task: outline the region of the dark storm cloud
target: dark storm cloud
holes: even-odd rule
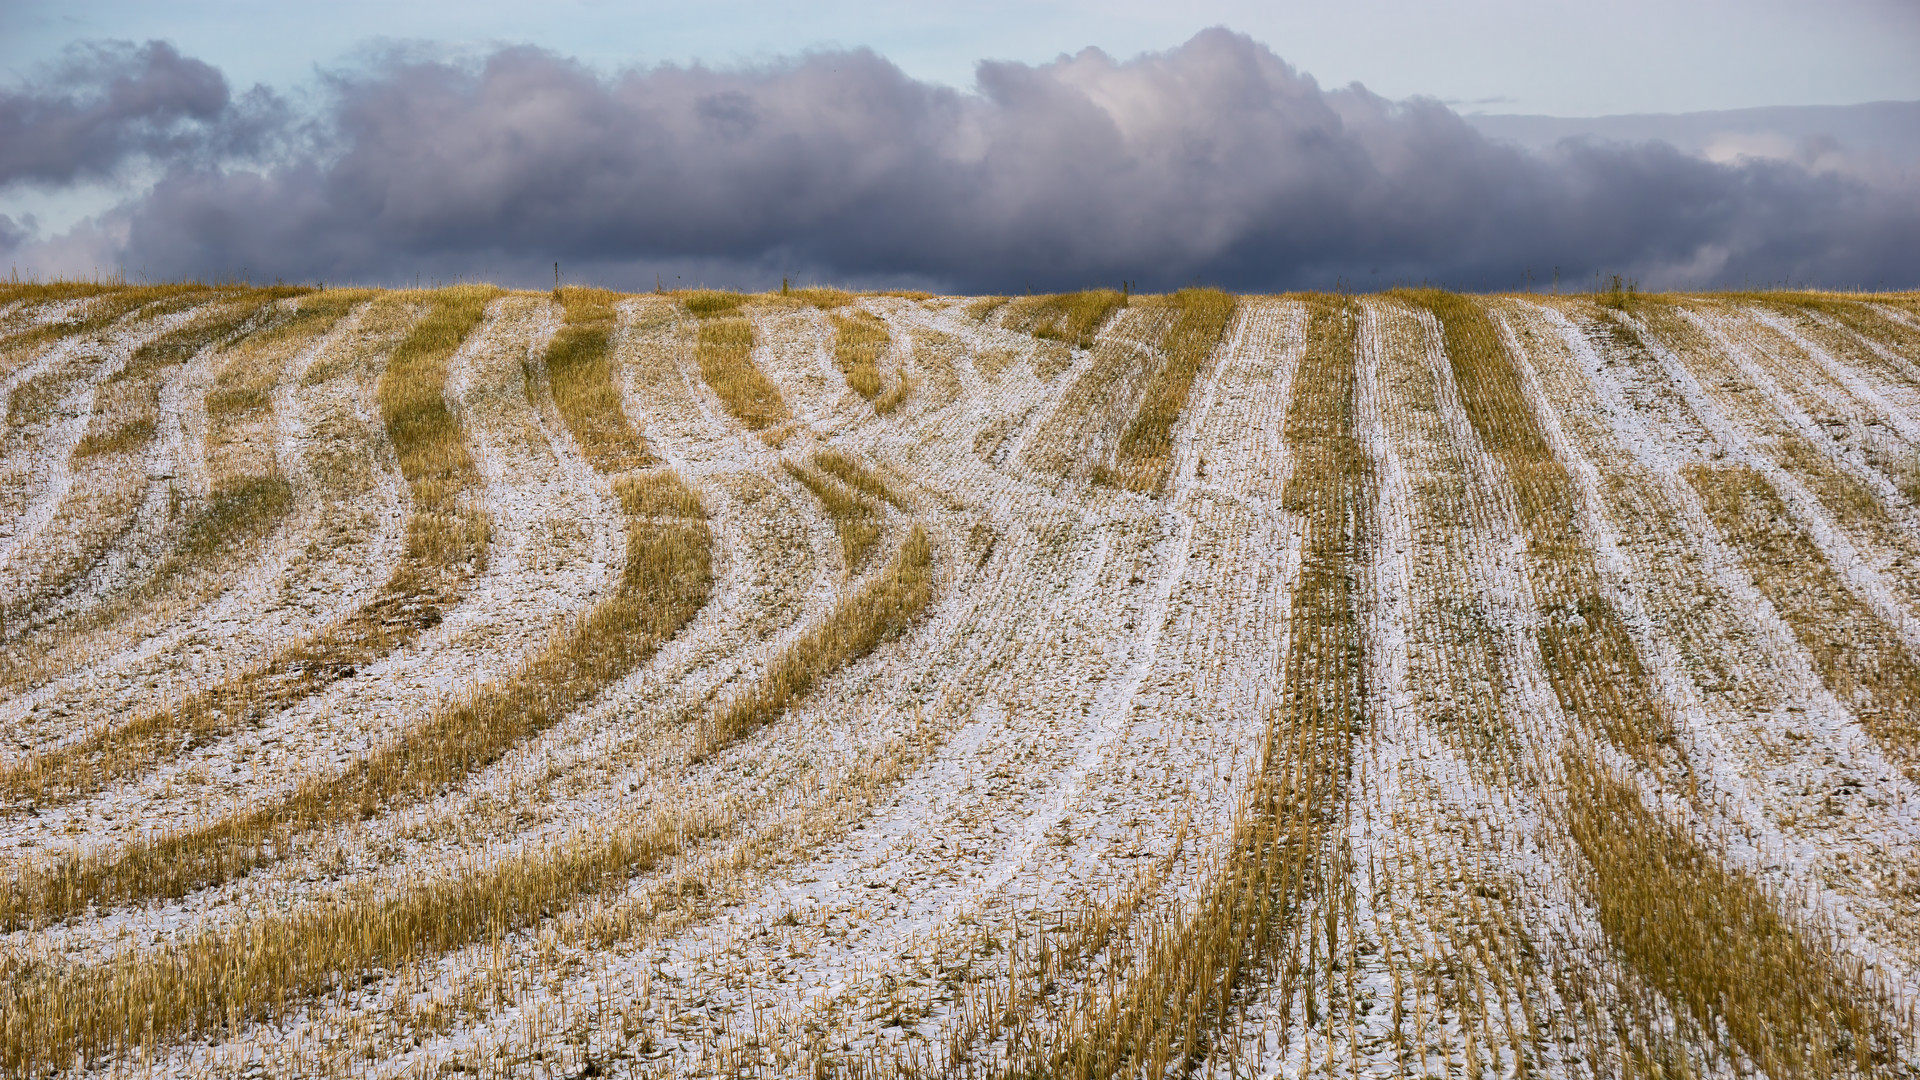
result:
[[[26,223],[18,223],[8,215],[0,214],[0,253],[9,252],[25,243],[31,237],[30,229]]]
[[[235,102],[222,73],[205,63],[182,56],[166,42],[150,42],[137,48],[129,43],[97,43],[78,47],[39,81],[0,91],[0,187],[21,181],[49,185],[109,176],[134,156],[154,156],[177,162],[188,155],[211,154],[223,157],[251,150],[284,119],[273,96],[260,89]]]
[[[969,289],[1049,288],[1134,279],[1150,287],[1202,280],[1248,289],[1428,279],[1460,286],[1517,285],[1523,272],[1619,270],[1655,283],[1707,284],[1788,278],[1838,284],[1920,284],[1920,204],[1913,189],[1774,160],[1716,164],[1660,144],[1566,143],[1539,155],[1483,136],[1436,101],[1390,102],[1357,87],[1326,91],[1253,40],[1216,29],[1168,52],[1119,63],[1094,50],[1044,65],[982,63],[975,95],[916,82],[869,51],[819,53],[773,67],[728,72],[662,66],[607,79],[565,59],[527,48],[498,51],[477,67],[401,60],[333,79],[324,132],[305,154],[253,169],[185,161],[120,213],[125,263],[151,273],[383,279],[540,266],[553,259],[596,268],[614,284],[652,284],[651,271],[683,264],[754,280],[788,266],[846,280],[910,278]],[[188,102],[218,112],[213,78]]]

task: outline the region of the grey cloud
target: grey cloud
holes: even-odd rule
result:
[[[328,113],[310,150],[266,167],[213,167],[191,158],[120,212],[126,263],[152,273],[378,280],[488,273],[531,282],[551,259],[586,268],[609,284],[651,286],[654,272],[697,266],[710,283],[761,284],[784,268],[847,281],[916,280],[963,289],[1019,290],[1135,280],[1150,288],[1203,280],[1245,290],[1429,280],[1465,287],[1518,285],[1523,273],[1623,271],[1654,285],[1791,280],[1838,284],[1920,284],[1920,201],[1913,190],[1767,158],[1717,164],[1662,143],[1563,142],[1542,153],[1488,138],[1437,101],[1389,102],[1357,86],[1327,91],[1253,40],[1217,29],[1166,52],[1120,63],[1093,49],[1043,65],[982,63],[974,95],[917,82],[869,51],[820,53],[741,72],[664,66],[608,77],[533,49],[503,49],[476,66],[398,60],[331,79]]]
[[[0,253],[10,252],[26,243],[32,232],[30,220],[17,222],[8,215],[0,214]]]
[[[0,92],[0,188],[17,181],[53,185],[110,176],[133,156],[153,156],[176,162],[189,153],[226,157],[251,149],[286,120],[276,99],[261,88],[235,101],[221,72],[206,63],[183,56],[163,41],[136,47],[129,43],[96,43],[78,46],[41,80]]]

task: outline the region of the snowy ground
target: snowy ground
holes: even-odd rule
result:
[[[0,934],[8,964],[96,966],[325,904],[356,903],[607,832],[663,829],[682,839],[650,868],[518,928],[401,969],[353,972],[332,991],[100,1069],[185,1075],[918,1075],[968,1061],[990,1074],[1014,1012],[1054,1017],[1077,995],[1138,977],[1118,948],[1061,961],[1030,950],[1105,918],[1124,935],[1177,924],[1222,868],[1280,700],[1308,525],[1285,491],[1296,464],[1285,427],[1310,324],[1308,300],[1245,298],[1190,390],[1164,495],[1133,495],[1094,480],[1159,367],[1169,311],[1136,302],[1082,352],[1010,330],[963,299],[858,298],[891,332],[883,378],[911,389],[885,417],[843,382],[825,312],[773,298],[749,305],[756,363],[781,389],[795,420],[769,433],[742,429],[699,373],[696,323],[669,297],[621,302],[613,387],[652,450],[701,497],[711,526],[714,585],[702,611],[646,663],[557,724],[434,797],[338,826],[261,869],[213,888]],[[1680,301],[1657,322],[1577,298],[1482,300],[1573,494],[1576,533],[1676,733],[1669,769],[1601,756],[1655,812],[1765,892],[1796,928],[1836,946],[1899,1026],[1920,996],[1920,751],[1861,721],[1866,690],[1835,684],[1704,506],[1688,468],[1748,467],[1768,482],[1867,619],[1920,660],[1920,330],[1892,308],[1854,320],[1715,298]],[[1244,973],[1232,1015],[1190,1059],[1206,1075],[1613,1076],[1619,1049],[1593,1029],[1630,1012],[1663,1039],[1707,1038],[1608,938],[1566,821],[1562,763],[1577,739],[1542,658],[1538,581],[1514,482],[1469,418],[1436,316],[1403,299],[1358,300],[1353,433],[1372,473],[1366,551],[1352,573],[1365,635],[1366,720],[1332,837],[1341,884],[1314,896],[1300,923],[1345,926],[1316,978],[1293,979],[1294,952]],[[261,806],[417,724],[447,696],[515,671],[533,647],[614,589],[626,535],[614,490],[573,443],[539,366],[561,314],[543,295],[503,295],[454,357],[445,395],[461,419],[493,526],[489,561],[438,627],[252,727],[181,751],[124,784],[60,807],[0,807],[0,853],[14,875]],[[366,305],[289,355],[257,438],[295,490],[294,510],[244,562],[207,571],[184,602],[101,623],[0,690],[0,763],[10,767],[253,662],[363,604],[399,559],[409,498],[372,395],[400,326],[371,327]],[[935,600],[908,632],[822,682],[775,723],[711,757],[697,752],[697,723],[856,587],[825,509],[781,467],[829,446],[859,457],[906,497],[885,511],[887,551],[919,522],[935,548]],[[70,465],[98,386],[169,321],[131,319],[103,336],[6,354],[2,388],[51,403],[0,431],[0,576],[25,582],[84,474]],[[169,375],[137,497],[209,488],[206,397],[221,359],[211,350]],[[76,624],[155,562],[172,520],[150,506],[61,614]],[[1685,1044],[1674,1058],[1711,1075],[1761,1071],[1736,1048]],[[0,305],[5,333],[72,318],[84,303]],[[1910,1029],[1885,1075],[1920,1072]]]

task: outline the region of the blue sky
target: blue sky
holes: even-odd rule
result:
[[[734,65],[821,47],[872,47],[917,78],[966,89],[981,58],[1039,62],[1092,45],[1120,57],[1173,47],[1207,26],[1222,25],[1249,34],[1329,87],[1357,81],[1390,98],[1430,94],[1462,109],[1575,116],[1920,99],[1920,4],[1912,0],[1582,0],[1576,3],[1506,0],[1443,4],[1405,0],[1149,3],[1121,0],[911,4],[813,0],[807,3],[470,0],[405,3],[388,0],[270,3],[229,0],[5,0],[0,3],[0,67],[20,78],[79,38],[163,39],[223,70],[238,87],[260,82],[288,91],[311,79],[316,66],[346,65],[372,42],[407,42],[478,53],[499,44],[535,44],[607,69],[666,61]]]

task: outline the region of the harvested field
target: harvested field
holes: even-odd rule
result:
[[[0,314],[0,855],[0,1070],[19,1075],[946,1077],[1916,1077],[1920,1068],[1920,341],[1910,297],[1830,294],[1234,296],[1210,290],[975,299],[803,289],[777,294],[123,288],[16,287]]]

